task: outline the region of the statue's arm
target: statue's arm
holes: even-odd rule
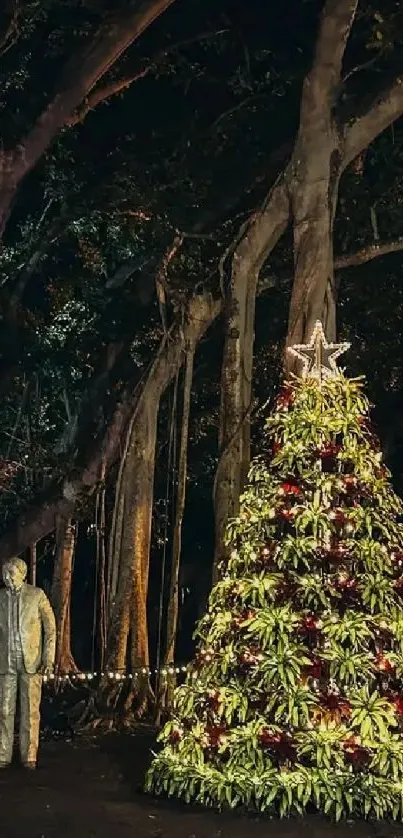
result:
[[[42,590],[40,601],[40,613],[43,630],[43,642],[42,665],[45,669],[53,669],[55,660],[56,644],[56,623],[54,613],[51,605],[45,593]]]

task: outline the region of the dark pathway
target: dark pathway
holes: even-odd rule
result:
[[[139,792],[152,741],[146,731],[132,736],[109,736],[91,740],[78,740],[71,742],[44,742],[41,752],[41,765],[35,775],[28,776],[17,767],[0,774],[0,838],[403,838],[403,825],[355,823],[336,826],[316,817],[286,822],[249,820],[228,814],[223,815],[187,808],[174,803],[151,800]]]

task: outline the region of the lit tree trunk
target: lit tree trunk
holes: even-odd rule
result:
[[[302,94],[300,128],[290,163],[273,186],[263,206],[241,230],[238,239],[233,245],[226,305],[226,335],[222,370],[219,459],[215,483],[215,549],[213,578],[216,582],[219,562],[226,557],[224,534],[229,519],[237,514],[249,459],[248,432],[252,374],[253,324],[257,280],[262,266],[292,218],[294,222],[295,277],[291,302],[287,343],[296,343],[308,335],[315,319],[324,319],[329,338],[335,337],[335,307],[333,274],[332,233],[339,178],[347,163],[346,151],[351,160],[353,149],[359,153],[364,133],[374,131],[373,124],[363,124],[347,144],[348,129],[337,128],[332,114],[340,78],[341,65],[348,36],[355,15],[357,0],[326,0],[317,42],[313,69],[305,81]],[[392,103],[388,102],[382,117],[393,110]],[[287,358],[288,370],[293,365]]]
[[[329,340],[336,338],[336,309],[333,258],[333,226],[338,196],[339,181],[343,165],[342,140],[334,115],[334,103],[340,81],[343,56],[357,6],[356,0],[328,0],[322,17],[312,70],[304,81],[301,100],[300,125],[292,160],[289,181],[292,208],[294,240],[294,280],[289,315],[287,344],[301,343],[309,337],[316,320],[322,320]],[[286,369],[296,371],[298,367],[292,357],[286,356]]]
[[[119,573],[116,596],[109,626],[108,638],[107,669],[121,670],[126,669],[128,635],[132,632],[131,653],[131,663],[133,667],[148,666],[149,661],[146,604],[148,584],[148,570],[152,513],[157,419],[160,396],[156,387],[147,388],[147,397],[142,400],[141,409],[137,412],[136,421],[131,429],[130,440],[125,458],[124,470],[120,490],[123,495],[124,516],[121,534],[115,541],[114,549],[119,551]]]
[[[190,344],[186,350],[186,359],[183,389],[183,402],[178,470],[178,482],[175,515],[173,533],[169,596],[167,613],[166,648],[164,659],[164,667],[168,667],[174,662],[179,608],[179,579],[182,539],[182,528],[186,497],[187,463],[189,424],[195,348],[194,344]],[[157,681],[159,686],[158,705],[158,713],[166,706],[170,706],[174,684],[174,678],[170,675],[166,683],[159,677]]]
[[[51,600],[55,612],[57,631],[57,638],[55,667],[57,672],[65,672],[78,671],[71,650],[71,618],[70,614],[71,592],[76,536],[75,527],[70,519],[58,519],[56,529],[56,551],[51,594]]]
[[[112,554],[109,558],[111,568],[110,577],[117,591],[111,595],[106,662],[107,671],[125,670],[129,656],[132,671],[149,667],[147,604],[149,563],[153,498],[156,434],[159,403],[163,392],[182,365],[185,346],[190,344],[195,347],[210,321],[211,309],[217,307],[211,298],[200,297],[193,300],[190,305],[184,327],[179,330],[177,339],[164,342],[156,358],[136,407],[128,433],[115,503],[115,521]],[[133,704],[137,715],[144,713],[148,706],[151,694],[148,677],[134,679],[133,690],[125,702],[125,709],[129,713]]]
[[[269,242],[263,239],[261,228],[252,226],[247,234],[243,230],[232,256],[231,273],[225,307],[225,341],[222,367],[219,442],[219,457],[214,486],[215,548],[213,568],[213,584],[217,581],[219,564],[226,556],[224,537],[228,520],[238,513],[239,499],[248,471],[250,456],[250,414],[251,410],[255,306],[259,271],[265,259],[267,250],[272,248],[284,231],[288,218],[288,197],[281,185],[275,184],[267,203],[267,210],[263,206],[262,213],[267,212],[273,220]]]

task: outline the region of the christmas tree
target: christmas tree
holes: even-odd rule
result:
[[[210,596],[208,612],[197,628],[198,650],[185,684],[176,690],[173,715],[159,736],[163,747],[155,757],[147,778],[147,790],[221,808],[227,806],[283,816],[318,810],[338,819],[346,816],[403,817],[403,695],[400,691],[403,671],[403,547],[402,504],[394,491],[369,419],[369,405],[360,379],[348,380],[337,368],[336,359],[349,345],[329,345],[318,322],[310,343],[290,350],[305,362],[302,374],[283,387],[266,428],[270,454],[253,459],[238,518],[230,523],[227,533],[229,557]]]

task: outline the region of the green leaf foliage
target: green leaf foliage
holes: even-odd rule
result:
[[[154,760],[147,779],[147,789],[153,793],[173,795],[217,807],[238,807],[285,816],[304,812],[308,804],[337,820],[351,816],[402,818],[403,748],[403,701],[399,696],[403,665],[402,642],[403,637],[402,580],[403,546],[402,503],[393,490],[368,418],[369,406],[360,380],[348,380],[342,375],[323,381],[294,381],[283,389],[267,425],[268,454],[253,460],[238,517],[230,523],[227,533],[228,556],[223,558],[220,580],[211,593],[208,610],[197,629],[198,651],[186,683],[176,691],[174,715],[161,733],[162,750]]]

